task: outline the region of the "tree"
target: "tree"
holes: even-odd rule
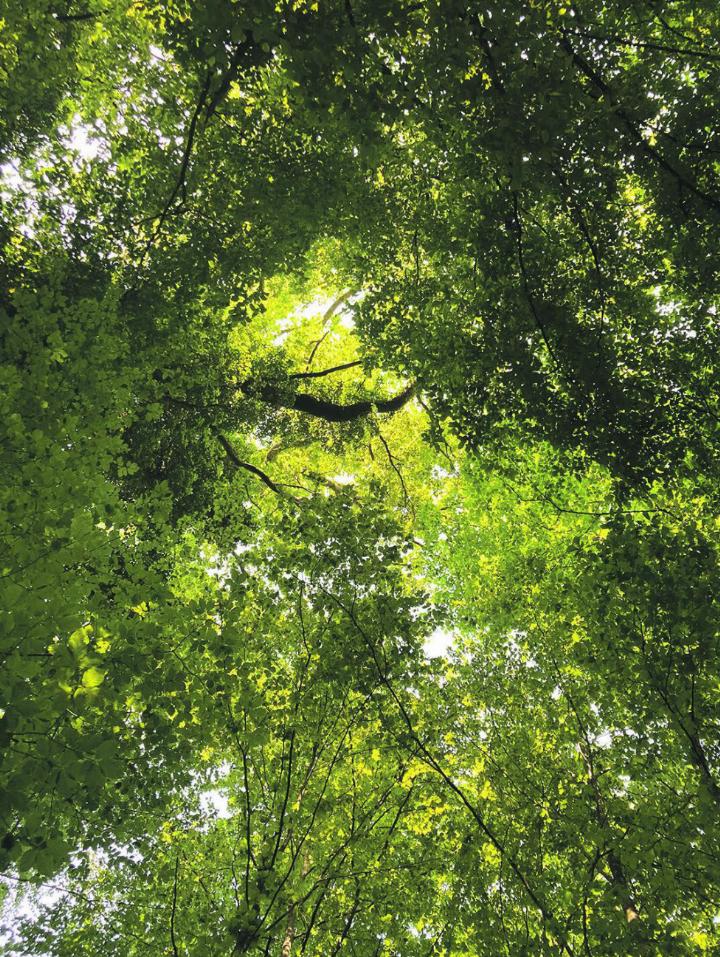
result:
[[[713,706],[718,687],[717,274],[714,263],[720,200],[717,157],[718,13],[710,3],[499,4],[332,2],[167,4],[92,0],[82,7],[8,1],[0,34],[2,197],[1,581],[0,841],[10,953],[333,955],[697,954],[717,947],[720,729]],[[427,635],[454,636],[454,647],[438,659],[422,652]]]

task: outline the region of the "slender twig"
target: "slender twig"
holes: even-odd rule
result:
[[[684,187],[695,196],[716,212],[720,212],[720,200],[700,188],[696,183],[689,179],[646,139],[636,121],[616,98],[610,86],[590,63],[579,53],[574,48],[567,37],[567,31],[562,31],[563,35],[560,45],[572,59],[573,64],[594,86],[596,98],[604,98],[613,108],[615,113],[641,149],[658,166],[675,179],[679,187]]]
[[[233,465],[237,467],[245,470],[253,474],[275,493],[283,497],[287,497],[287,493],[284,492],[280,485],[287,483],[275,483],[267,474],[257,467],[240,459],[230,443],[223,434],[218,434],[218,440],[223,447]],[[288,487],[300,488],[302,487],[293,485]]]
[[[170,927],[171,941],[174,957],[179,957],[179,953],[176,940],[175,931],[175,922],[177,902],[178,881],[179,861],[179,856],[176,856],[174,876],[174,880]]]
[[[166,221],[179,194],[182,193],[184,202],[186,196],[186,179],[195,139],[199,117],[208,97],[212,74],[208,72],[192,115],[188,128],[185,145],[176,181],[169,197],[159,215],[157,223],[146,245],[143,258],[145,258],[157,239]]]
[[[562,506],[536,488],[532,488],[537,494],[537,498],[524,498],[507,479],[501,478],[501,483],[515,495],[518,501],[529,504],[534,503],[544,503],[549,505],[559,513],[573,515],[595,517],[599,518],[630,514],[641,514],[664,513],[676,519],[678,514],[662,506],[623,509],[619,508],[594,511],[570,508]]]
[[[33,878],[25,878],[5,873],[2,876],[2,880],[12,881],[19,884],[32,884],[37,887],[46,888],[66,894],[94,908],[98,907],[98,901],[82,893],[52,882],[45,881],[36,883]],[[120,926],[113,924],[113,929],[119,934],[147,945],[149,943],[148,939]]]
[[[381,684],[386,688],[395,704],[422,761],[439,775],[445,784],[455,795],[470,814],[482,832],[505,860],[545,922],[549,923],[555,929],[562,952],[572,956],[574,953],[566,937],[562,932],[559,923],[530,883],[519,863],[503,841],[490,826],[485,817],[469,798],[462,787],[457,783],[433,754],[419,736],[412,718],[380,660],[375,645],[358,621],[352,609],[347,606],[331,592],[320,586],[323,592],[346,614],[368,648]]]
[[[337,372],[362,365],[362,360],[355,360],[317,371],[309,371],[297,372],[290,374],[289,378],[294,379],[320,378]]]
[[[685,56],[695,57],[712,60],[720,60],[720,54],[702,50],[695,50],[635,39],[616,34],[602,35],[580,30],[572,30],[565,28],[563,32],[596,41],[608,43],[613,42],[621,45],[647,49]]]
[[[413,511],[411,502],[404,479],[402,472],[397,464],[397,460],[393,454],[387,442],[381,432],[377,427],[376,432],[386,453],[389,463],[396,474],[401,485],[404,501],[406,507]]]
[[[550,342],[543,322],[539,314],[534,297],[531,291],[525,261],[523,242],[523,227],[520,215],[517,190],[513,190],[512,195],[519,268],[520,269],[524,294],[534,319],[550,356],[557,367],[561,367],[555,352]]]
[[[310,367],[317,351],[322,343],[330,332],[328,325],[335,314],[355,293],[355,290],[349,289],[342,292],[330,305],[326,310],[322,318],[323,328],[323,332],[320,338],[314,342],[313,347],[306,362],[306,370]]]

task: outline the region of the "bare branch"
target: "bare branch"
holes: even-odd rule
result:
[[[292,373],[290,376],[291,379],[298,379],[319,378],[337,372],[362,365],[362,360],[355,360],[322,370],[316,371],[308,371]]]
[[[314,342],[313,347],[306,363],[306,370],[310,367],[318,349],[329,333],[329,325],[330,321],[343,304],[356,292],[351,289],[343,292],[330,304],[323,316],[323,332],[320,338]]]
[[[389,463],[396,474],[399,480],[402,490],[405,506],[412,511],[412,506],[402,472],[397,464],[397,460],[384,437],[378,427],[377,434],[379,439],[385,450]]]
[[[225,436],[218,434],[218,440],[223,447],[232,463],[237,467],[245,470],[255,475],[268,487],[277,494],[284,497],[288,494],[284,492],[281,487],[272,480],[267,474],[257,467],[240,459]]]
[[[177,946],[175,934],[175,922],[177,902],[178,881],[179,861],[179,856],[176,856],[174,876],[174,880],[170,928],[171,943],[174,957],[179,957],[179,952]]]

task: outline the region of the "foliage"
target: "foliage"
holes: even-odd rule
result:
[[[167,2],[88,0],[86,6],[7,0],[0,12],[0,359],[0,657],[0,858],[5,950],[12,955],[354,955],[418,957],[715,953],[720,946],[719,544],[717,409],[718,12],[711,3],[476,3],[342,0]]]

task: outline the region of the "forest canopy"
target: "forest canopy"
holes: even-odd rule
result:
[[[720,8],[708,0],[477,1],[473,0],[1,0],[0,18],[0,948],[11,957],[335,957],[588,957],[720,954],[720,318]]]

